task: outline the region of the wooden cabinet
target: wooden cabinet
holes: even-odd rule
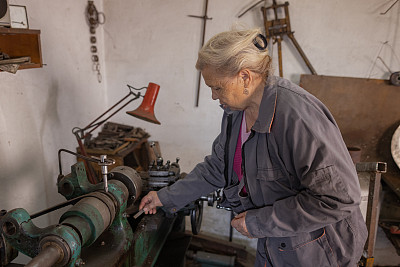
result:
[[[12,58],[25,57],[29,56],[31,59],[31,63],[25,63],[20,65],[19,70],[23,69],[34,68],[39,68],[43,66],[41,52],[40,34],[40,30],[21,29],[17,29],[0,27],[0,52],[6,53]]]

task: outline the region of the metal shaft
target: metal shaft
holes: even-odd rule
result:
[[[104,186],[105,193],[106,192],[108,192],[108,178],[107,180],[108,176],[107,177],[108,173],[108,170],[107,165],[102,165],[101,168],[102,175]],[[105,163],[106,158],[107,160],[107,155],[102,155],[100,156],[101,162],[101,163]]]
[[[315,70],[310,62],[306,56],[304,52],[300,46],[292,33],[289,33],[288,36],[291,40],[298,51],[305,62],[307,66],[313,75],[317,75],[316,71]]]
[[[201,47],[203,47],[205,38],[206,25],[207,19],[212,19],[207,17],[208,4],[208,0],[206,0],[205,3],[205,5],[204,16],[202,17],[203,21],[202,36],[201,43]],[[196,107],[200,106],[199,105],[200,92],[201,80],[201,74],[199,70],[198,73],[198,82],[197,86],[196,103]]]
[[[58,248],[56,246],[50,245],[42,249],[43,250],[24,267],[51,267],[57,263],[62,255],[62,251]]]

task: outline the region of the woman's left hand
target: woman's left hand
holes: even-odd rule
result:
[[[245,219],[245,218],[247,211],[242,213],[241,213],[236,216],[235,217],[231,222],[231,226],[234,228],[243,235],[249,238],[253,238],[248,231],[246,226]]]

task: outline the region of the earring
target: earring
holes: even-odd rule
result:
[[[248,95],[249,94],[249,90],[245,87],[243,91],[243,94]]]

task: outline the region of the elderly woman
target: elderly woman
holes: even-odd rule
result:
[[[139,208],[153,215],[158,205],[174,213],[190,202],[219,188],[223,188],[224,198],[223,204],[232,208],[237,215],[230,224],[240,233],[250,238],[258,238],[256,266],[311,266],[315,267],[334,266],[356,266],[361,256],[367,235],[366,227],[359,207],[360,199],[360,187],[355,169],[336,122],[328,110],[320,101],[303,89],[287,80],[271,75],[271,62],[265,38],[258,29],[250,30],[234,30],[221,33],[211,38],[199,52],[196,68],[200,70],[206,83],[211,89],[213,99],[219,101],[224,111],[220,133],[214,141],[211,154],[182,180],[157,192],[151,192],[142,199]]]

